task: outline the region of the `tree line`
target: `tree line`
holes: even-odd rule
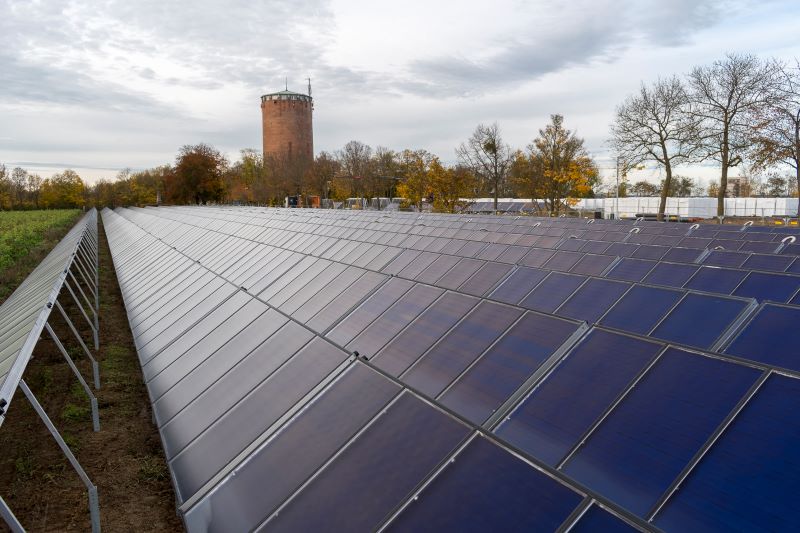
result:
[[[71,169],[44,180],[19,168],[9,172],[8,186],[0,190],[8,190],[6,203],[0,203],[2,208],[97,207],[137,206],[162,204],[241,203],[245,204],[282,205],[286,196],[317,197],[338,201],[354,198],[400,198],[406,206],[421,210],[427,202],[438,212],[455,212],[464,206],[464,198],[493,197],[496,205],[499,197],[524,196],[544,199],[543,212],[557,214],[567,208],[574,198],[591,196],[599,180],[597,167],[575,132],[565,128],[563,116],[555,115],[525,150],[514,150],[504,140],[498,124],[478,125],[470,137],[457,148],[457,161],[450,165],[425,149],[392,150],[384,147],[375,148],[354,139],[332,153],[322,152],[309,162],[299,157],[264,156],[257,150],[243,149],[238,160],[231,162],[217,149],[207,144],[187,145],[180,149],[173,163],[141,171],[122,170],[114,179],[102,179],[88,186]]]
[[[86,188],[84,182],[76,172],[69,169],[45,179],[20,167],[8,169],[4,164],[0,164],[0,210],[20,210],[82,207],[85,203]]]
[[[617,108],[611,131],[611,143],[617,154],[617,172],[625,176],[629,170],[643,163],[655,165],[662,170],[665,177],[660,188],[659,220],[663,219],[667,196],[676,188],[674,170],[680,165],[710,161],[720,166],[720,181],[709,186],[709,192],[718,198],[717,213],[724,216],[724,199],[728,193],[729,169],[746,165],[750,171],[761,172],[773,169],[773,173],[759,189],[763,192],[785,191],[796,194],[800,180],[800,62],[787,64],[774,59],[763,60],[751,54],[729,54],[709,65],[695,67],[683,77],[673,76],[660,79],[650,85],[642,84],[638,92],[630,96]],[[786,179],[774,173],[774,167],[787,166],[795,169],[794,186],[789,185]],[[642,192],[652,192],[644,184],[639,187]],[[750,195],[755,191],[751,188],[741,195]]]

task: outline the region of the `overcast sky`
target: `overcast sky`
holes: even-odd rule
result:
[[[605,142],[615,106],[644,82],[717,60],[729,51],[792,59],[800,56],[800,1],[707,2],[688,0],[573,0],[569,2],[518,0],[467,1],[435,0],[374,1],[339,0],[175,1],[152,0],[91,2],[24,1],[0,1],[0,163],[29,168],[45,176],[69,166],[91,181],[125,167],[144,168],[172,162],[180,145],[208,142],[234,158],[240,148],[261,148],[260,94],[282,89],[287,76],[290,89],[305,92],[307,76],[313,78],[315,151],[335,151],[351,139],[395,149],[425,148],[452,162],[455,146],[467,138],[478,123],[497,122],[512,147],[527,146],[552,113],[564,114],[567,127],[577,129],[602,167],[611,167]],[[682,173],[707,178],[718,173],[714,168],[688,168]]]

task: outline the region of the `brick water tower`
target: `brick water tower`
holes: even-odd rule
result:
[[[308,94],[297,93],[288,90],[288,83],[286,90],[261,96],[263,142],[263,152],[265,160],[270,156],[280,158],[286,157],[291,160],[301,159],[309,162],[313,160],[313,132],[312,123],[313,101],[311,94],[311,86],[309,79]]]

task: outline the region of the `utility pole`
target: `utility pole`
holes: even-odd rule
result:
[[[616,161],[616,188],[615,211],[614,216],[615,220],[619,220],[619,180],[620,162],[620,158],[621,157],[617,156]]]

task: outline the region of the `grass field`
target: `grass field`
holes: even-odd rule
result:
[[[67,232],[74,224],[82,213],[79,209],[66,210],[8,211],[0,211],[0,302],[4,300]]]

